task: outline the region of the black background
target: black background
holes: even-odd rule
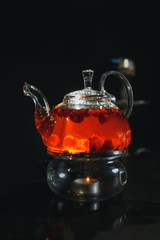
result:
[[[156,6],[133,6],[113,2],[113,7],[108,3],[100,1],[88,1],[54,1],[51,6],[41,3],[28,5],[27,3],[22,5],[16,4],[2,6],[1,24],[0,65],[1,93],[1,168],[0,173],[1,185],[11,185],[28,182],[33,182],[41,181],[41,174],[40,163],[47,157],[46,150],[36,129],[34,123],[34,106],[32,100],[24,97],[22,89],[24,80],[36,86],[42,90],[46,96],[51,107],[62,101],[64,95],[74,90],[83,88],[83,83],[81,74],[81,70],[90,68],[95,71],[93,87],[97,88],[100,77],[103,72],[110,70],[114,67],[111,63],[111,58],[124,57],[129,57],[134,60],[136,67],[136,76],[132,82],[135,100],[144,99],[151,102],[150,106],[134,109],[130,122],[133,134],[130,151],[134,151],[138,148],[144,146],[148,148],[155,153],[159,153],[159,65],[158,58],[159,54],[158,31],[158,21],[156,11]],[[112,93],[116,87],[116,79],[113,84],[110,80],[108,90]]]

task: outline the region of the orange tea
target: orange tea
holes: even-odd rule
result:
[[[127,148],[131,141],[131,132],[129,124],[123,113],[117,108],[103,108],[81,109],[80,110],[68,108],[62,108],[60,103],[59,105],[52,109],[49,116],[45,113],[45,108],[37,108],[35,111],[35,119],[36,127],[42,137],[44,143],[47,147],[49,153],[67,153],[71,154],[86,153],[103,153],[116,150],[121,150]]]

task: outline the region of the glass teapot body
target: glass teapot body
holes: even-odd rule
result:
[[[38,131],[42,137],[44,143],[47,147],[49,154],[58,153],[67,153],[71,154],[88,153],[99,153],[104,154],[109,151],[120,150],[127,148],[131,141],[131,132],[129,124],[127,120],[124,115],[119,108],[115,107],[102,107],[90,108],[74,109],[70,108],[63,103],[60,103],[50,111],[50,116],[46,116],[46,117],[42,122],[41,117],[40,109],[35,109],[35,119],[36,127]]]
[[[101,91],[92,90],[91,85],[93,74],[93,70],[83,70],[84,84],[85,86],[83,90],[73,92],[68,94],[64,97],[63,102],[59,104],[50,110],[46,99],[39,89],[25,83],[24,90],[25,95],[31,96],[35,104],[35,124],[37,129],[41,136],[44,143],[47,147],[48,153],[52,155],[63,154],[68,154],[72,155],[81,154],[99,154],[104,155],[117,150],[122,150],[127,148],[131,141],[131,130],[127,119],[131,112],[133,104],[133,95],[131,87],[127,79],[120,73],[111,71],[102,75],[100,84],[101,86]],[[104,85],[106,77],[111,74],[115,74],[124,82],[128,95],[128,106],[126,111],[124,114],[115,104],[115,98],[104,90]],[[43,99],[43,105],[40,104],[36,93]]]

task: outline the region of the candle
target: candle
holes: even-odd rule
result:
[[[99,188],[99,181],[97,179],[89,178],[91,177],[87,177],[85,178],[79,178],[74,180],[74,188],[78,195],[79,193],[80,195],[87,194],[95,194],[95,195],[99,193],[100,189]]]

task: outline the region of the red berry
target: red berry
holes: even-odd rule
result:
[[[93,109],[88,109],[87,115],[89,116],[93,115],[94,111]]]
[[[90,151],[99,151],[102,145],[102,139],[101,141],[100,137],[96,136],[89,138],[89,147]]]
[[[100,110],[98,109],[94,109],[93,116],[95,117],[99,116],[100,112]]]
[[[99,116],[99,122],[102,124],[106,123],[108,119],[108,115],[106,114],[100,113]]]
[[[58,109],[57,112],[58,117],[63,118],[69,117],[69,116],[71,113],[72,112],[68,109]]]
[[[64,140],[64,148],[67,150],[71,149],[75,149],[76,147],[77,142],[75,138],[73,136],[69,135],[65,137]]]
[[[111,151],[115,148],[114,147],[111,140],[108,139],[107,141],[106,139],[102,147],[102,151]]]
[[[75,123],[81,123],[83,121],[84,113],[80,110],[76,110],[72,112],[70,116],[70,120],[74,122]]]

